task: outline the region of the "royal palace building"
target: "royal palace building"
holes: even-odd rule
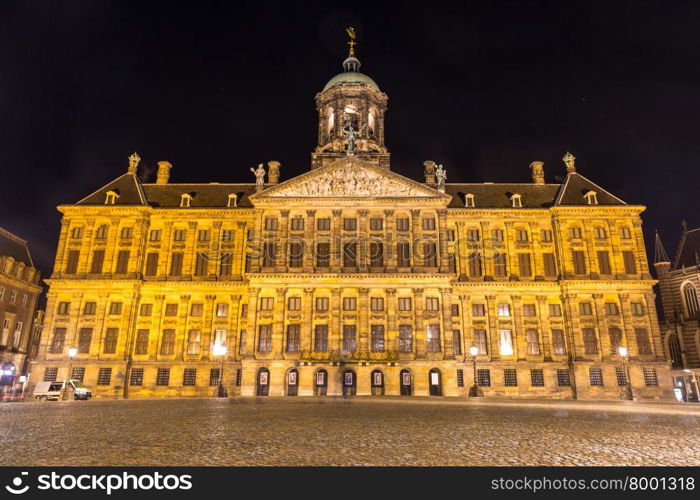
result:
[[[463,397],[468,395],[597,399],[624,397],[629,381],[634,399],[671,398],[670,367],[660,333],[642,232],[642,206],[626,203],[577,172],[574,155],[565,155],[566,180],[546,184],[542,162],[531,162],[531,183],[447,183],[444,166],[426,160],[421,182],[394,173],[385,140],[386,96],[372,79],[359,71],[360,63],[351,52],[340,72],[317,94],[318,140],[308,172],[280,183],[280,162],[272,161],[252,169],[255,183],[170,183],[171,163],[160,161],[155,182],[140,181],[138,154],[131,155],[126,173],[76,203],[58,207],[63,217],[55,264],[50,279],[45,324],[30,380],[80,379],[100,398],[215,396],[220,382],[228,396],[437,395]]]

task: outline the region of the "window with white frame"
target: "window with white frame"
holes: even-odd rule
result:
[[[509,329],[500,329],[499,332],[499,346],[501,355],[512,355],[513,353],[512,331]]]
[[[499,303],[498,306],[497,311],[497,315],[500,317],[508,317],[511,315],[510,308],[510,304],[504,303]]]

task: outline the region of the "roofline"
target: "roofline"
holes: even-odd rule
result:
[[[135,174],[130,172],[126,172],[109,182],[102,186],[85,197],[74,204],[80,204],[86,199],[97,193],[106,187],[110,184],[120,179],[125,176],[129,175],[133,176],[142,204],[147,204],[147,200],[144,193],[140,182]]]
[[[577,175],[589,182],[602,191],[606,193],[619,201],[624,205],[628,205],[627,203],[586,177],[581,174],[577,172],[569,172],[564,183],[563,183],[560,191],[555,200],[555,205],[559,205],[561,198],[566,190],[566,188],[572,175]]]

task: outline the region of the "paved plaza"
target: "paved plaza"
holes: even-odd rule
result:
[[[700,441],[697,430],[700,423],[700,406],[666,404],[558,402],[538,401],[361,398],[349,399],[211,399],[0,403],[0,436],[9,465],[381,465],[700,465]]]

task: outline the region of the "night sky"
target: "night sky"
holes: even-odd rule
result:
[[[645,228],[649,253],[654,228],[659,228],[669,253],[675,252],[682,217],[693,227],[699,225],[697,194],[700,176],[700,2],[686,2],[461,2],[458,8],[430,8],[398,3],[322,2],[181,2],[83,0],[41,1],[20,0],[0,3],[0,225],[28,240],[37,265],[47,277],[52,265],[59,227],[57,205],[74,203],[127,170],[127,158],[135,149],[151,171],[159,159],[173,162],[172,182],[254,182],[249,167],[271,160],[282,161],[282,180],[308,170],[316,138],[315,94],[339,71],[347,51],[344,27],[354,25],[359,37],[357,51],[363,70],[390,96],[385,131],[394,171],[422,181],[422,162],[430,158],[446,166],[449,182],[529,182],[529,162],[543,160],[548,183],[566,172],[560,157],[569,149],[576,155],[578,171],[629,203],[646,205]]]

